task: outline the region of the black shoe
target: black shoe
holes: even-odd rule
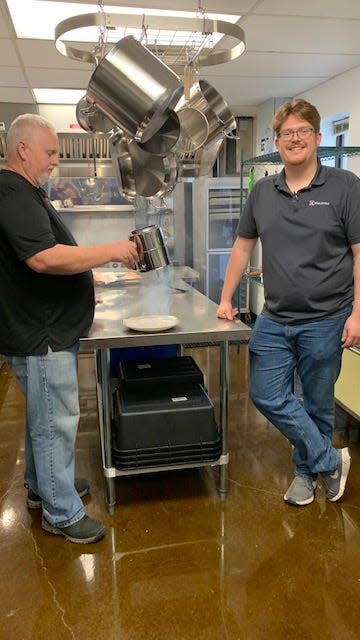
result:
[[[105,534],[105,527],[102,522],[91,518],[86,515],[84,515],[82,519],[71,525],[60,528],[50,524],[43,516],[42,519],[42,528],[48,532],[57,535],[62,535],[73,543],[86,544],[93,543],[101,539]]]
[[[37,509],[41,508],[42,504],[42,500],[40,496],[36,494],[28,487],[27,504],[28,508],[33,509]],[[88,483],[87,479],[83,478],[75,478],[75,487],[78,493],[81,498],[85,496],[89,493],[90,487],[89,483]]]

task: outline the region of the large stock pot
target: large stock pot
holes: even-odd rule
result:
[[[131,36],[126,36],[117,43],[100,62],[90,78],[86,94],[87,98],[97,105],[113,122],[138,142],[146,143],[160,128],[169,117],[168,109],[172,109],[178,101],[183,90],[182,84],[179,77],[163,62]]]

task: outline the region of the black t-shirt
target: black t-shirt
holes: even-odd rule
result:
[[[86,336],[93,320],[94,310],[94,293],[93,280],[91,271],[70,275],[53,275],[36,273],[26,265],[25,260],[39,252],[59,244],[76,245],[77,243],[48,199],[43,189],[37,188],[17,173],[3,169],[0,173],[0,353],[7,355],[43,355],[47,353],[49,345],[56,352],[71,346],[81,337]]]

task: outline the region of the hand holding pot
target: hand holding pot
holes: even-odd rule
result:
[[[131,269],[135,269],[136,265],[139,260],[139,255],[135,243],[129,240],[119,240],[113,244],[113,254],[112,261],[116,262],[120,262],[124,264],[127,268]]]

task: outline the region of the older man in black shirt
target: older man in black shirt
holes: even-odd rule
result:
[[[92,323],[94,311],[94,289],[91,269],[111,261],[122,262],[128,267],[133,267],[138,257],[134,242],[126,240],[90,247],[79,247],[41,188],[58,164],[58,141],[55,129],[49,122],[37,115],[27,114],[18,117],[12,124],[7,135],[7,168],[0,172],[0,353],[5,355],[17,378],[26,399],[25,468],[25,484],[28,489],[28,503],[29,507],[42,506],[42,527],[50,533],[63,535],[74,543],[92,543],[103,537],[105,529],[102,523],[87,516],[80,497],[89,490],[86,481],[74,478],[74,450],[79,418],[77,359],[80,338],[86,335]]]

